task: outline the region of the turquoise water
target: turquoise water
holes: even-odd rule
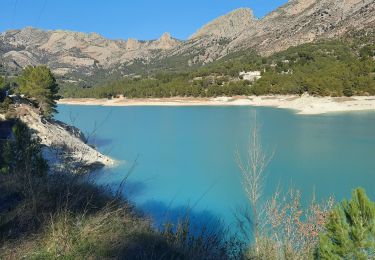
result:
[[[125,193],[136,205],[155,218],[157,223],[175,220],[189,209],[190,217],[198,224],[221,219],[224,225],[236,230],[234,213],[240,208],[248,205],[241,184],[241,174],[236,164],[234,155],[236,150],[245,153],[255,113],[261,126],[261,135],[264,148],[271,153],[276,152],[267,171],[265,193],[268,197],[278,186],[286,188],[292,185],[302,191],[304,200],[310,199],[314,190],[318,199],[326,198],[333,194],[337,200],[349,197],[352,189],[358,186],[365,187],[371,198],[375,199],[375,113],[362,112],[309,116],[296,115],[293,111],[270,108],[232,107],[113,107],[60,105],[56,118],[70,124],[77,126],[90,136],[90,142],[98,146],[99,150],[122,162],[119,167],[101,172],[97,178],[97,183],[109,185],[115,190],[136,160],[136,165],[126,183]]]

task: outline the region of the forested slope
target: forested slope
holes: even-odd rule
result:
[[[366,31],[347,36],[339,39],[325,40],[300,45],[264,58],[251,50],[234,53],[202,67],[182,70],[174,72],[159,71],[152,74],[144,74],[134,77],[126,77],[119,80],[115,80],[90,88],[82,88],[74,86],[66,86],[61,89],[62,97],[83,97],[108,98],[121,95],[131,98],[138,97],[160,97],[183,96],[203,97],[244,95],[285,94],[301,94],[305,92],[313,95],[328,96],[375,95],[375,40],[374,33]],[[255,82],[243,80],[238,76],[240,71],[261,71],[263,78]]]

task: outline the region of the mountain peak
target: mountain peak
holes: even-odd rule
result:
[[[202,37],[207,36],[211,36],[224,37],[229,38],[234,37],[247,28],[255,23],[257,20],[254,15],[252,10],[249,8],[240,8],[234,10],[231,12],[216,19],[209,23],[204,26],[190,37],[189,39],[193,39]]]
[[[162,41],[168,41],[172,39],[171,34],[168,32],[167,32],[163,33],[163,34],[160,38],[159,40]]]
[[[160,49],[170,49],[178,45],[179,43],[179,41],[171,37],[171,34],[167,32],[166,32],[157,40],[156,40],[154,44],[155,48]]]

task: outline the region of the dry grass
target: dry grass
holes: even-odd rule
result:
[[[329,213],[332,208],[334,203],[332,197],[321,203],[317,203],[314,198],[307,206],[303,206],[301,202],[301,191],[290,188],[285,195],[278,189],[270,199],[265,196],[263,190],[266,179],[266,169],[274,154],[267,155],[262,146],[258,126],[255,115],[254,126],[250,135],[250,141],[245,159],[244,161],[237,150],[236,157],[238,166],[242,174],[243,183],[243,187],[250,203],[250,211],[246,208],[239,211],[236,215],[238,221],[238,225],[244,236],[251,243],[245,255],[246,259],[288,259],[297,260],[312,259],[314,251],[317,245],[319,233],[323,231]]]
[[[82,176],[58,173],[53,173],[44,177],[32,176],[20,173],[15,175],[0,175],[0,241],[0,259],[116,259],[219,259],[238,258],[241,251],[240,245],[231,240],[226,240],[224,234],[205,232],[204,228],[201,234],[193,235],[190,231],[188,219],[183,220],[178,224],[165,224],[166,228],[160,232],[153,227],[152,222],[137,212],[130,204],[103,187],[98,187]]]

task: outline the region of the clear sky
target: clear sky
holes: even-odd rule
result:
[[[266,14],[287,2],[287,0],[0,0],[0,31],[23,28],[29,26],[47,29],[62,29],[85,32],[96,32],[108,38],[115,39],[122,39],[133,38],[144,40],[159,38],[163,32],[170,32],[174,38],[185,39],[203,25],[217,17],[240,7],[251,7],[258,18],[262,17]]]

